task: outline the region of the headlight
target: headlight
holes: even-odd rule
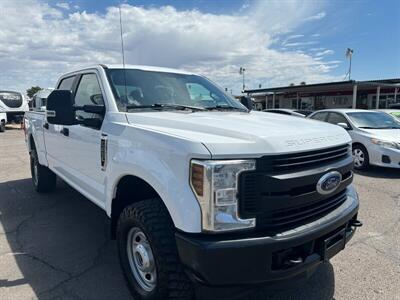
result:
[[[388,141],[381,140],[372,138],[371,141],[372,143],[383,147],[386,148],[400,149],[400,143],[399,143]]]
[[[255,160],[250,160],[206,161],[192,160],[190,174],[190,183],[200,205],[202,214],[202,227],[204,231],[219,232],[243,229],[255,227],[255,219],[241,219],[238,214],[238,201],[237,197],[238,187],[237,188],[239,174],[245,170],[255,170]]]

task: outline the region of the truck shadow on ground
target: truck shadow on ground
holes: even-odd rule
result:
[[[369,177],[382,178],[388,178],[393,179],[400,178],[400,171],[399,169],[370,166],[371,167],[367,170],[359,171],[355,171],[355,173],[361,175]]]
[[[32,190],[31,178],[0,183],[0,299],[10,298],[27,299],[35,298],[42,299],[132,299],[125,284],[117,255],[116,242],[109,239],[108,220],[104,212],[82,196],[59,180],[56,192],[48,194],[37,194]],[[231,299],[333,299],[335,285],[333,267],[328,263],[321,266],[307,283],[296,288],[277,290],[259,287],[238,293]]]

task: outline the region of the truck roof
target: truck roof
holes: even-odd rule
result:
[[[161,72],[170,73],[183,74],[190,75],[194,75],[194,73],[187,71],[172,68],[160,67],[152,66],[138,65],[134,65],[126,64],[124,69],[133,69],[146,71]],[[113,69],[122,69],[124,66],[121,64],[97,64],[99,65],[94,65],[85,67],[78,69],[76,69],[65,74],[64,75],[77,72],[88,69],[96,69],[100,68]]]

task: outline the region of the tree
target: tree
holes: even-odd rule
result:
[[[32,86],[32,87],[26,90],[27,96],[30,98],[32,98],[34,94],[35,94],[39,91],[43,89],[42,88],[38,86]]]
[[[294,86],[295,84],[294,83],[290,83],[289,87],[290,86]]]
[[[306,83],[307,82],[303,81],[299,84],[302,85],[306,85]]]

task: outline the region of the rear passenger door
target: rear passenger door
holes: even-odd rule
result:
[[[61,132],[63,126],[59,125],[50,124],[44,119],[44,138],[46,147],[47,159],[50,167],[56,171],[59,175],[67,176],[68,173],[66,169],[65,161],[66,149],[68,146],[67,140],[63,136]],[[76,80],[76,76],[69,76],[69,77],[62,78],[57,87],[58,90],[68,90],[73,91],[75,82]]]

